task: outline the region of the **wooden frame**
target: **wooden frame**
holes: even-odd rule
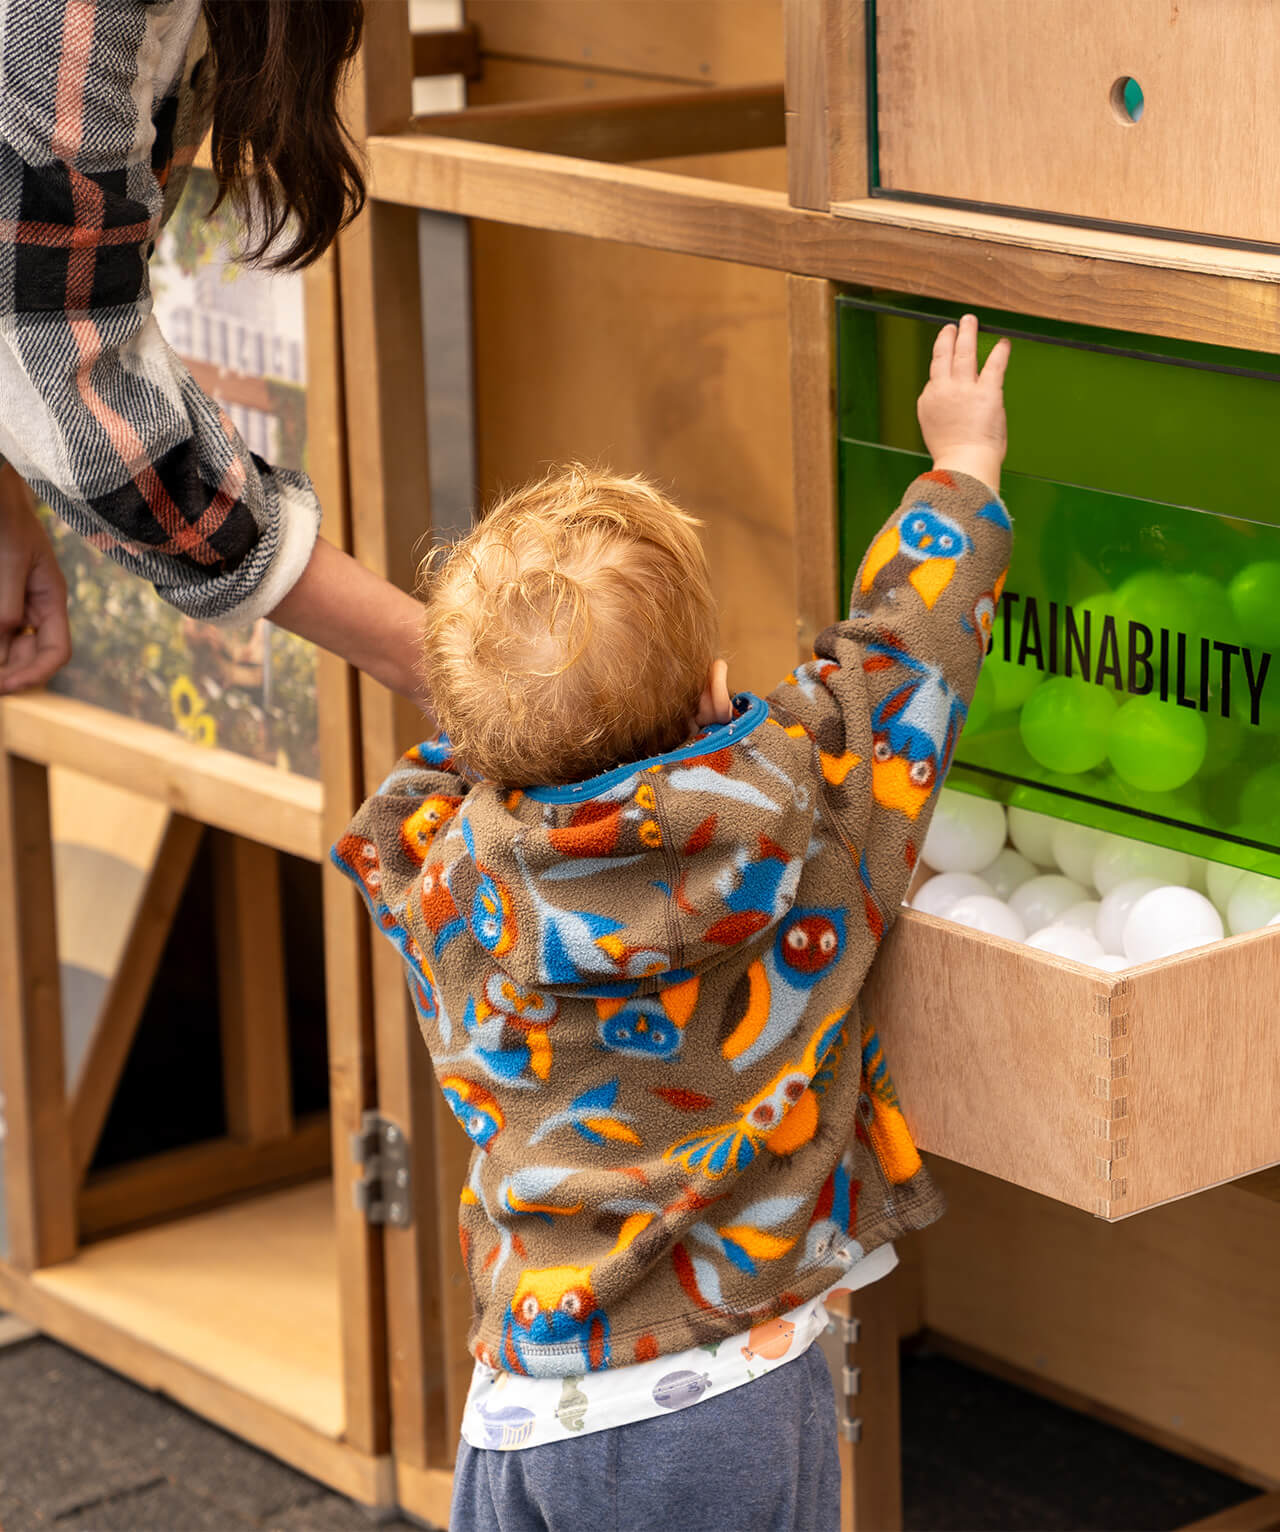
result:
[[[66,698],[36,694],[0,702],[0,998],[0,1058],[7,1100],[6,1188],[10,1230],[10,1259],[0,1263],[0,1302],[62,1339],[174,1397],[345,1492],[378,1508],[392,1503],[380,1236],[356,1206],[351,1141],[375,1101],[365,922],[353,908],[345,880],[331,872],[324,903],[331,1088],[329,1111],[295,1120],[291,1099],[279,871],[281,852],[319,863],[362,799],[356,687],[347,666],[322,655],[318,682],[323,781],[313,781]],[[213,837],[228,1136],[91,1174],[90,1165],[182,893],[205,834]],[[64,1088],[47,775],[62,765],[169,806],[169,819],[74,1087]],[[273,1208],[287,1210],[318,1251],[332,1251],[333,1276],[320,1265],[298,1274],[325,1315],[322,1370],[303,1359],[293,1391],[235,1373],[233,1338],[240,1292],[265,1254]],[[348,546],[337,263],[331,255],[306,276],[311,466],[332,542]],[[184,1315],[179,1292],[168,1315],[130,1295],[132,1286],[164,1281],[163,1268],[211,1218],[250,1232],[229,1243],[207,1236],[208,1280],[235,1300],[219,1320]],[[277,1250],[274,1280],[282,1346],[312,1343],[292,1320]]]

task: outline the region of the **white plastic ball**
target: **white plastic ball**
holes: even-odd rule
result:
[[[1245,869],[1223,863],[1213,862],[1208,864],[1206,879],[1208,897],[1225,917],[1233,891],[1245,874]]]
[[[1246,871],[1236,885],[1229,899],[1227,913],[1227,924],[1232,934],[1239,934],[1257,929],[1269,923],[1273,917],[1280,913],[1280,879]]]
[[[1076,928],[1085,930],[1096,936],[1096,921],[1100,906],[1100,901],[1086,899],[1069,907],[1058,916],[1053,923],[1058,926]]]
[[[943,873],[935,876],[923,884],[917,891],[912,902],[914,908],[928,914],[947,917],[952,906],[960,899],[970,895],[980,895],[994,897],[992,888],[982,878],[970,873]]]
[[[1027,945],[1042,951],[1084,962],[1091,962],[1104,956],[1101,946],[1092,932],[1081,928],[1052,924],[1033,933],[1027,940]]]
[[[1138,841],[1112,837],[1107,845],[1100,849],[1095,858],[1093,869],[1093,884],[1103,897],[1124,882],[1140,877],[1148,876],[1157,878],[1162,885],[1184,885],[1190,873],[1190,859],[1185,853]]]
[[[1198,856],[1189,856],[1190,867],[1188,876],[1185,880],[1185,886],[1189,887],[1200,893],[1207,893],[1209,869],[1216,864]]]
[[[1029,931],[1036,932],[1054,922],[1065,910],[1087,898],[1087,890],[1075,881],[1057,874],[1044,874],[1030,880],[1014,891],[1008,902],[1010,907],[1022,920]]]
[[[1051,848],[1055,864],[1067,876],[1087,886],[1091,886],[1093,879],[1092,869],[1096,855],[1113,837],[1097,829],[1064,821],[1057,824],[1051,839]]]
[[[1005,842],[1007,830],[1004,807],[997,802],[944,788],[940,794],[921,853],[923,860],[938,871],[976,873],[991,862]]]
[[[1280,925],[1280,913],[1279,913],[1266,922],[1268,927]]]
[[[1155,877],[1144,877],[1129,880],[1112,889],[1101,901],[1095,923],[1095,932],[1105,952],[1109,954],[1120,955],[1124,953],[1123,938],[1124,928],[1133,905],[1143,896],[1164,885]]]
[[[1088,960],[1093,967],[1110,972],[1124,972],[1132,965],[1129,959],[1121,954],[1102,953],[1102,956]]]
[[[1016,888],[1036,875],[1036,868],[1026,857],[1010,846],[1006,846],[987,867],[980,870],[980,875],[992,888],[998,898],[1006,901]]]
[[[1176,886],[1162,886],[1145,894],[1136,901],[1130,911],[1123,932],[1124,953],[1132,963],[1143,963],[1201,946],[1221,939],[1224,933],[1222,920],[1210,900],[1192,890]]]
[[[1025,940],[1026,929],[1022,920],[1006,903],[995,897],[971,893],[952,905],[948,911],[946,918],[961,925],[1015,941]]]
[[[1055,865],[1052,849],[1052,836],[1060,821],[1034,811],[1011,806],[1008,810],[1009,837],[1014,847],[1037,866],[1048,867]]]

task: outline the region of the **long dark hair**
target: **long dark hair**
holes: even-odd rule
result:
[[[362,34],[363,0],[203,0],[213,68],[212,162],[219,189],[214,208],[229,198],[250,231],[244,257],[276,269],[298,269],[316,260],[364,205],[365,185],[357,150],[339,114],[339,95],[348,66],[357,52]],[[286,242],[263,255],[283,233]]]

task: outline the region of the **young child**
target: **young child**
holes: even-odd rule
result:
[[[573,469],[506,498],[434,566],[427,589],[424,663],[443,735],[408,752],[334,850],[403,959],[444,1098],[475,1145],[459,1220],[476,1313],[469,1342],[477,1361],[458,1458],[452,1524],[457,1529],[589,1528],[835,1529],[840,1500],[831,1382],[819,1347],[823,1294],[872,1281],[895,1265],[892,1237],[936,1219],[942,1206],[909,1136],[859,989],[905,891],[976,680],[1010,553],[1010,519],[996,495],[1006,439],[1002,391],[1007,342],[976,372],[976,319],[941,330],[918,413],[935,468],[915,481],[867,554],[855,582],[850,618],[821,634],[814,655],[767,698],[729,694],[697,524],[644,482]]]

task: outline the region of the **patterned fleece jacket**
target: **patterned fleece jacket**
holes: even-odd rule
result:
[[[822,633],[815,654],[767,698],[738,696],[733,721],[674,751],[572,785],[508,791],[454,770],[444,739],[409,751],[333,850],[336,863],[357,882],[381,932],[399,948],[443,1096],[475,1146],[460,1208],[460,1237],[474,1295],[473,1353],[491,1367],[548,1377],[622,1365],[724,1338],[793,1308],[834,1283],[864,1252],[938,1217],[943,1207],[907,1131],[873,1025],[858,1003],[866,975],[904,894],[977,677],[1010,553],[1010,516],[982,483],[939,471],[917,478],[861,564],[849,619]]]

